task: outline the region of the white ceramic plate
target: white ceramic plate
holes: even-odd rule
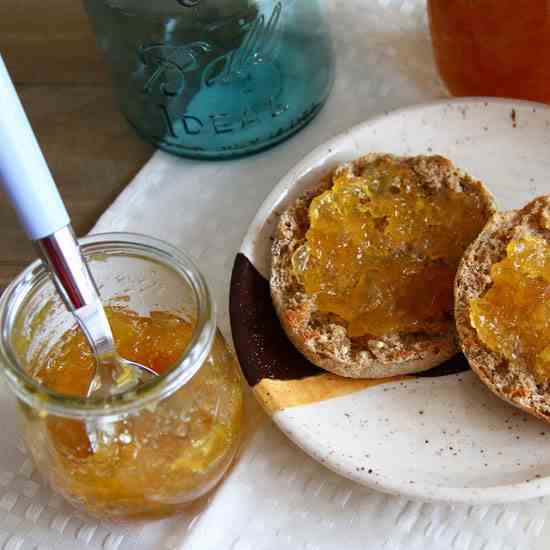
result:
[[[550,426],[526,415],[494,397],[470,371],[447,374],[438,370],[428,376],[366,388],[364,384],[336,380],[314,368],[293,349],[278,325],[269,298],[268,282],[271,238],[280,212],[335,165],[372,151],[407,155],[439,153],[487,184],[502,209],[519,207],[535,196],[550,193],[550,107],[526,102],[475,98],[427,104],[393,112],[361,124],[315,150],[283,178],[263,204],[248,231],[235,264],[231,292],[231,316],[234,339],[243,372],[254,392],[281,430],[310,455],[338,473],[370,487],[425,500],[476,503],[509,502],[550,494]],[[292,400],[295,391],[302,397]]]

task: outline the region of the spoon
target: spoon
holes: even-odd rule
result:
[[[145,366],[120,357],[116,350],[112,333],[94,280],[76,239],[68,214],[0,54],[0,182],[16,212],[20,222],[52,277],[56,288],[69,311],[73,314],[90,345],[96,360],[96,369],[87,393],[87,397],[105,397],[122,393],[134,388],[157,373]]]

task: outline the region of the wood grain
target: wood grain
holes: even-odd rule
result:
[[[96,47],[92,31],[84,10],[82,0],[50,0],[43,2],[36,0],[1,0],[0,5],[0,50],[15,82],[25,84],[76,84],[103,85],[108,84],[108,74],[100,54]]]
[[[101,214],[152,154],[153,148],[139,139],[118,111],[105,66],[97,49],[81,2],[73,0],[51,0],[46,4],[37,0],[1,0],[0,5],[0,50],[11,73],[28,115],[70,213],[76,231],[80,236],[90,229]],[[4,197],[0,195],[0,290],[35,257],[32,247],[27,241]]]

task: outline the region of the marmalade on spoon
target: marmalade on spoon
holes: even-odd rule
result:
[[[539,237],[528,236],[523,238],[510,241],[506,249],[506,256],[491,268],[492,285],[484,295],[470,301],[470,320],[480,339],[489,349],[502,355],[510,364],[529,369],[540,384],[550,379],[550,246],[546,240]]]
[[[482,229],[490,214],[487,203],[477,188],[458,186],[458,191],[445,185],[433,186],[409,161],[381,155],[358,170],[345,166],[334,173],[332,187],[312,200],[309,209],[309,228],[303,245],[297,249],[292,258],[294,272],[307,294],[314,295],[318,311],[336,315],[346,323],[349,337],[373,336],[377,337],[400,332],[423,332],[434,334],[447,331],[453,310],[453,283],[459,261],[464,251]],[[442,157],[423,157],[435,163],[443,162]]]

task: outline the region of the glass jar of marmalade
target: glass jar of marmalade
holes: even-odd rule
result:
[[[526,3],[513,0],[428,0],[428,10],[435,57],[440,75],[451,93],[455,95],[512,97],[550,103],[550,8],[547,0],[530,0]]]
[[[193,263],[184,254],[165,243],[147,237],[128,234],[108,234],[90,236],[80,241],[107,309],[119,354],[153,368],[160,375],[129,393],[107,398],[86,398],[86,394],[96,363],[84,338],[56,294],[52,282],[39,261],[34,263],[8,287],[0,302],[1,327],[0,350],[1,367],[11,389],[16,393],[25,441],[38,469],[53,488],[77,507],[95,516],[109,519],[171,515],[207,493],[223,478],[238,448],[243,412],[243,393],[235,361],[215,325],[215,310],[205,281]]]

